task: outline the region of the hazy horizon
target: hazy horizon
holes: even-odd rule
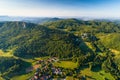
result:
[[[16,16],[33,17],[83,17],[100,18],[120,18],[120,9],[119,11],[120,6],[119,3],[120,5],[120,0],[1,0],[0,3],[0,16],[5,16],[3,15],[12,16]]]

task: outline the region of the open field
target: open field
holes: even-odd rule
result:
[[[33,74],[34,76],[34,72],[35,71],[31,72],[30,73],[17,76],[14,77],[10,80],[25,80],[29,79]]]
[[[0,56],[7,57],[12,57],[13,56],[12,52],[13,54],[12,50],[10,50],[6,52],[5,52],[2,50],[0,50]]]
[[[68,76],[67,75],[66,80],[80,80],[75,78],[74,78],[70,76]]]
[[[66,68],[73,69],[77,67],[77,63],[71,62],[73,61],[62,61],[54,63],[55,66],[60,67]]]
[[[4,80],[1,76],[0,79],[0,80]]]
[[[98,72],[94,72],[92,71],[88,68],[84,69],[80,72],[81,77],[82,76],[87,76],[87,80],[93,79],[98,80],[106,80],[104,79],[111,80],[115,80],[113,76],[109,73],[106,73],[106,72],[102,70]]]

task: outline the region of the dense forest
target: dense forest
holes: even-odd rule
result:
[[[23,64],[25,64],[32,65],[22,60],[23,59],[37,57],[43,57],[48,56],[53,57],[57,57],[61,59],[69,59],[78,64],[76,70],[80,70],[81,68],[88,65],[91,71],[95,71],[104,70],[105,72],[109,72],[116,80],[120,80],[120,59],[119,61],[120,55],[119,56],[120,47],[120,43],[119,45],[120,37],[120,24],[118,23],[107,21],[98,21],[100,20],[93,21],[95,20],[86,21],[74,19],[67,19],[63,20],[57,20],[53,22],[47,22],[41,25],[40,24],[36,24],[23,22],[0,22],[0,48],[3,52],[7,52],[12,49],[12,55],[13,53],[14,57],[8,57],[10,58],[0,56],[0,73],[4,75],[1,76],[7,75],[12,76],[14,75],[9,73],[15,73],[15,71],[20,71],[20,69],[21,68],[27,66]],[[25,72],[19,72],[20,74]],[[21,71],[25,71],[23,70],[21,70]],[[78,74],[77,71],[76,74]]]

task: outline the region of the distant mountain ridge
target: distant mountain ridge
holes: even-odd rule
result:
[[[0,16],[0,22],[7,21],[21,21],[25,22],[38,24],[42,24],[50,22],[53,22],[61,20],[72,19],[76,20],[89,21],[94,20],[95,21],[99,21],[112,22],[120,23],[120,19],[116,18],[117,19],[105,18],[97,18],[83,17],[75,17],[71,18],[61,17],[62,18],[56,17],[26,17],[12,16]]]
[[[60,20],[63,20],[59,18],[26,18],[21,21],[32,23],[41,24],[48,22],[52,22]]]
[[[55,18],[57,17],[52,18],[46,17],[20,17],[6,16],[0,16],[0,21],[20,21],[27,22],[31,23],[40,24],[47,22],[51,22],[55,21],[62,20],[61,18]]]

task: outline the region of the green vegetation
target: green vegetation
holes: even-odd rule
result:
[[[66,80],[79,80],[79,79],[69,76],[68,77],[67,75]]]
[[[99,34],[98,38],[99,37],[101,42],[103,43],[105,47],[112,49],[114,49],[120,51],[120,47],[119,43],[120,39],[120,34],[118,33],[112,33],[108,34],[100,34],[102,35]]]
[[[15,76],[11,79],[13,80],[25,80],[29,79],[33,74],[34,76],[34,72],[34,71],[27,74],[26,74]]]
[[[29,67],[31,64],[24,61],[20,59],[16,59],[13,57],[0,57],[0,72],[2,75],[1,76],[6,79],[10,79],[9,78],[14,76],[17,75],[24,74],[27,67]]]
[[[34,69],[32,72],[28,73],[25,72],[26,69],[35,65],[37,61],[42,60],[47,60],[52,57],[56,57],[62,60],[54,63],[55,69],[57,68],[59,70],[58,68],[63,71],[63,74],[59,75],[54,75],[50,70],[53,66],[46,63],[45,62],[46,67],[49,67],[44,71],[43,71],[46,76],[47,74],[46,70],[49,70],[48,74],[53,78],[59,78],[74,79],[79,80],[84,78],[88,80],[90,79],[103,80],[119,80],[120,78],[120,42],[119,44],[120,38],[120,24],[114,22],[104,21],[93,21],[85,21],[74,19],[67,19],[63,20],[56,20],[53,22],[48,21],[50,22],[45,23],[42,25],[29,23],[21,22],[1,22],[0,25],[0,74],[0,79],[4,78],[6,79],[11,78],[15,80],[18,78],[24,80],[32,77],[36,71]],[[42,65],[44,66],[44,62]]]
[[[65,30],[69,32],[75,32],[76,34],[76,32],[80,33],[87,32],[92,33],[90,32],[95,33],[101,33],[99,32],[109,33],[120,32],[119,26],[120,24],[117,24],[113,22],[105,21],[98,21],[100,20],[96,21],[98,20],[94,21],[85,21],[74,19],[68,19],[64,20],[61,20],[54,22],[43,24],[49,27],[50,28],[55,28]]]
[[[35,25],[36,24],[31,24],[20,22],[6,22],[0,29],[0,48],[4,50],[5,52],[8,49],[13,49],[14,47],[14,52],[13,50],[14,55],[21,57],[27,57],[31,55],[32,56],[37,56],[37,57],[49,55],[53,56],[62,57],[68,57],[66,56],[72,57],[72,55],[76,53],[80,53],[79,47],[75,44],[74,45],[76,37],[72,34],[71,34],[61,31],[53,29],[49,29],[43,26]],[[25,28],[24,26],[25,24]]]
[[[109,79],[107,80],[115,80],[113,76],[109,73],[107,73],[104,71],[94,72],[92,71],[88,68],[85,69],[80,72],[80,75],[84,76],[88,76],[87,77],[88,80],[90,79],[101,80]]]
[[[59,67],[61,67],[71,69],[77,68],[77,63],[75,63],[71,61],[61,61],[54,63],[54,66]]]

